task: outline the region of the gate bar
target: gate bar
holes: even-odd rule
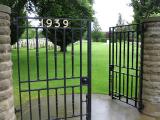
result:
[[[37,73],[37,80],[39,81],[40,80],[39,75],[39,51],[38,38],[38,28],[36,28],[36,59]]]
[[[72,46],[71,50],[72,48],[71,52],[72,50],[71,56],[72,54],[72,77],[74,77],[74,30],[72,28],[71,32],[72,30],[72,39],[71,37],[72,45]]]
[[[129,41],[130,35],[130,31],[128,31],[128,35],[127,44],[127,83],[126,81],[127,86],[126,91],[127,89],[126,98],[126,103],[128,103],[128,94],[129,90],[128,92],[129,86]]]
[[[82,76],[82,30],[81,28],[80,31],[80,120],[82,120],[83,109],[82,111],[83,108],[82,107],[82,78],[81,80]],[[82,28],[82,22],[81,20],[80,27]]]
[[[136,67],[136,75],[137,76],[138,76],[138,61],[139,59],[138,58],[139,54],[138,56],[139,52],[138,54],[139,50],[139,26],[137,24],[137,38],[136,51],[136,64],[137,62]],[[138,84],[138,79],[141,79],[137,77],[136,76],[136,83],[135,90],[135,105],[137,108],[137,92],[138,94],[137,90]]]
[[[30,88],[31,90],[30,79],[30,61],[29,48],[29,41],[28,30],[28,26],[26,32],[27,36],[27,39],[26,37],[27,41],[27,60],[28,74],[28,80],[29,94],[29,101],[30,115],[30,120],[32,120],[32,104],[31,106],[32,102],[31,99],[31,95]],[[27,20],[27,27],[28,25],[28,18]]]
[[[122,33],[120,31],[120,45],[119,50],[120,48],[119,53],[119,67],[120,65],[119,70],[119,101],[121,97],[121,53],[122,49],[121,51],[122,43]]]
[[[38,103],[39,115],[39,120],[41,120],[41,99],[40,90],[38,90]]]
[[[18,67],[18,74],[19,88],[19,92],[20,106],[20,112],[21,120],[23,120],[23,115],[22,112],[23,114],[22,105],[22,100],[21,87],[21,76],[20,72],[21,74],[20,69],[20,56],[19,45],[19,41],[17,43],[17,57],[18,61],[17,59]],[[18,18],[16,18],[16,27],[17,25],[16,29],[17,35],[17,40],[19,40],[19,37],[18,38],[19,33],[19,29]]]
[[[66,37],[66,32],[64,28],[63,30],[63,57],[64,61],[63,59],[64,73],[63,72],[64,76],[64,116],[66,120],[67,118],[67,105],[66,92],[66,45],[65,47],[66,43],[66,39],[65,41]]]
[[[57,32],[55,28],[55,36],[54,40],[55,38],[54,49],[54,58],[55,64],[54,62],[55,66],[55,78],[57,78],[57,39],[56,35],[57,37]]]
[[[113,68],[112,73],[112,100],[114,97],[114,65],[113,67],[114,63],[114,27],[111,29],[113,29],[112,32],[113,30],[112,35],[112,55],[111,53],[112,57],[112,70]]]
[[[46,85],[47,89],[47,104],[48,108],[47,106],[48,110],[48,120],[50,120],[50,105],[49,92],[49,79],[48,81],[49,77],[48,71],[49,73],[48,66],[48,29],[46,29],[46,73],[47,87]]]
[[[143,108],[144,107],[142,101],[142,97],[143,83],[143,66],[144,52],[144,34],[145,28],[144,27],[144,23],[142,23],[141,28],[141,32],[140,32],[142,37],[141,40],[142,41],[141,44],[141,54],[140,52],[141,56],[141,62],[140,75],[140,84],[139,82],[140,86],[140,90],[139,97],[140,98],[139,103],[139,110],[141,111]]]
[[[58,89],[55,89],[55,93],[56,105],[56,116],[58,119]]]
[[[126,32],[124,32],[124,46],[123,50],[124,48],[123,53],[123,66],[125,69],[125,63],[126,59],[125,61],[126,54],[126,50],[124,49],[126,49],[125,45],[126,41]]]
[[[118,41],[118,37],[117,39],[118,35],[118,32],[115,32],[116,36],[115,35],[116,47],[116,65],[118,65],[118,43],[117,45]]]
[[[92,106],[91,101],[91,92],[92,94],[91,90],[92,92],[91,85],[91,69],[92,61],[91,56],[92,58],[91,51],[92,47],[91,46],[91,21],[89,21],[87,22],[88,30],[87,28],[88,36],[87,34],[88,44],[88,50],[87,48],[88,54],[88,93],[87,98],[88,96],[88,100],[87,104],[88,102],[87,107],[87,120],[91,120],[91,104]]]
[[[109,28],[109,64],[110,66],[111,64],[111,56],[110,58],[111,54],[111,28]],[[109,96],[110,94],[111,96],[111,77],[110,72],[111,74],[111,69],[109,65]],[[107,65],[107,67],[108,67],[108,66]]]

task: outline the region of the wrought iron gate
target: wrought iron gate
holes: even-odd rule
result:
[[[142,108],[142,81],[143,75],[142,77],[143,55],[143,43],[142,39],[143,39],[142,29],[142,25],[135,24],[133,25],[128,25],[122,26],[110,27],[109,32],[109,83],[109,93],[112,97],[113,99],[117,99],[140,109]]]
[[[79,19],[66,19],[44,18],[39,17],[35,18],[27,17],[18,17],[16,21],[17,29],[17,39],[19,39],[16,45],[13,46],[13,52],[17,51],[17,67],[19,90],[19,106],[16,108],[18,112],[17,113],[18,119],[25,120],[60,120],[64,119],[83,120],[81,119],[91,120],[91,24],[89,20]],[[82,36],[85,31],[86,33],[86,41],[82,41]],[[20,33],[23,28],[25,32],[20,39],[19,37]],[[21,26],[21,19],[25,20],[25,24]],[[65,49],[68,44],[68,51]],[[70,44],[67,42],[70,41]]]

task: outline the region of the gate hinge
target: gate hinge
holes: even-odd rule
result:
[[[86,103],[88,106],[88,94],[86,94]]]
[[[21,109],[19,109],[15,108],[15,113],[17,113],[21,111]]]
[[[81,80],[83,85],[88,85],[88,77],[82,77]]]

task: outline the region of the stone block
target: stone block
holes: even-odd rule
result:
[[[13,97],[11,95],[11,97],[6,100],[5,100],[1,102],[0,103],[0,107],[1,105],[0,109],[0,113],[7,111],[9,111],[9,109],[13,107],[14,103],[13,101]]]
[[[0,44],[0,53],[6,53],[11,52],[11,45],[9,44]]]
[[[160,56],[160,50],[152,50],[144,49],[144,55],[156,56]]]
[[[16,120],[15,111],[15,109],[13,105],[12,108],[9,109],[9,114],[8,119],[12,120]]]
[[[8,79],[12,77],[12,70],[7,70],[9,71],[1,71],[0,74],[0,81],[6,79]]]
[[[14,107],[11,107],[9,110],[4,112],[0,113],[0,120],[16,120],[15,112]]]
[[[1,12],[9,14],[11,13],[11,8],[5,5],[0,4],[0,12]]]
[[[9,89],[2,91],[0,91],[0,102],[1,102],[8,99],[9,98],[13,95],[13,90],[11,86]]]
[[[151,32],[160,31],[160,28],[156,26],[152,27],[148,27],[147,30],[149,32]]]
[[[0,72],[5,71],[13,70],[12,69],[12,62],[10,61],[6,62],[1,62],[0,65]]]
[[[0,44],[10,44],[11,41],[10,36],[4,35],[0,35]]]
[[[1,53],[0,56],[0,62],[6,62],[11,60],[11,53]]]
[[[10,35],[11,32],[10,27],[4,27],[0,26],[0,35]]]
[[[11,85],[11,79],[8,79],[0,81],[0,91],[2,91],[8,89],[9,89],[9,88]]]
[[[149,73],[158,73],[156,72],[160,73],[160,67],[155,66],[155,67],[150,66],[146,65],[148,66],[144,65],[143,67],[143,71]]]
[[[148,55],[144,55],[144,61],[149,61],[153,62],[160,61],[160,56],[154,56]]]
[[[160,61],[151,62],[149,61],[144,61],[143,64],[144,66],[151,67],[159,67],[160,69]]]
[[[160,44],[144,44],[144,51],[145,49],[148,50],[160,50]]]
[[[160,36],[160,31],[155,31],[157,32],[151,31],[149,32],[145,32],[144,35],[145,37],[150,38],[159,38]]]
[[[158,102],[160,98],[158,97],[152,96],[148,94],[146,95],[144,92],[143,96],[143,100],[146,101],[150,102],[151,103],[158,103]],[[144,106],[147,106],[145,104],[144,102]]]
[[[2,19],[0,21],[0,26],[10,26],[10,21]]]
[[[160,44],[160,42],[159,38],[152,38],[146,37],[144,38],[145,44],[158,44],[156,43]]]
[[[150,115],[151,115],[158,118],[159,116],[160,118],[160,104],[158,103],[151,103],[148,101],[145,100],[143,101],[145,105],[143,112],[144,113]]]
[[[143,84],[145,90],[146,88],[155,90],[156,93],[160,94],[160,82],[156,81],[144,81],[146,80],[142,81],[145,82]],[[151,90],[152,93],[155,94],[152,92],[155,92]]]
[[[0,12],[0,21],[1,19],[10,21],[10,17],[9,14],[2,12]]]
[[[144,71],[143,78],[145,81],[153,81],[154,82],[159,81],[160,77],[160,73],[145,73]]]

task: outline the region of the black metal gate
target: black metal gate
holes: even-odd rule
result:
[[[135,24],[133,25],[128,25],[122,26],[110,27],[109,32],[109,39],[110,37],[109,44],[109,93],[112,97],[113,99],[117,99],[140,109],[142,108],[142,77],[143,55],[143,43],[142,39],[143,39],[142,29],[142,25]]]
[[[18,85],[19,83],[19,106],[15,109],[18,111],[17,114],[18,119],[25,120],[60,120],[64,119],[83,120],[81,119],[91,120],[91,24],[89,20],[79,19],[66,19],[44,18],[39,17],[35,18],[27,17],[17,17],[17,36],[19,40],[16,45],[13,46],[13,53],[16,49],[17,59],[14,61],[17,61]],[[84,32],[87,33],[85,37],[86,40],[84,41],[82,36]],[[19,38],[21,30],[25,30],[24,31],[23,35]],[[21,25],[21,19],[25,20],[25,24]],[[66,46],[69,48],[66,51]]]

